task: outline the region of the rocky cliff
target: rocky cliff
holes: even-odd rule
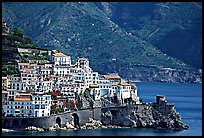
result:
[[[124,127],[128,127],[147,128],[168,129],[177,130],[181,130],[186,129],[189,127],[187,125],[183,123],[180,116],[173,107],[170,112],[166,115],[161,112],[157,111],[153,104],[144,104],[146,105],[126,106],[121,108],[115,109],[108,108],[102,109],[102,115],[101,120],[102,124],[107,125],[114,125]]]

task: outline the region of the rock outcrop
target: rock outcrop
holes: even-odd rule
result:
[[[25,130],[30,131],[44,131],[44,129],[39,127],[32,126],[28,126],[30,127],[25,128]]]
[[[153,104],[146,104],[144,105],[138,105],[130,106],[126,106],[122,108],[118,108],[118,110],[114,109],[113,111],[111,108],[103,109],[102,112],[101,121],[103,125],[114,125],[124,127],[132,127],[147,128],[151,128],[179,130],[187,129],[188,127],[187,125],[183,123],[180,116],[173,107],[170,112],[170,113],[166,115],[156,110]]]
[[[85,129],[91,129],[102,128],[102,124],[100,120],[94,120],[93,118],[89,118],[89,122],[86,123],[80,128]]]

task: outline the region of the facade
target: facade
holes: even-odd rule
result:
[[[54,65],[59,66],[66,66],[71,65],[71,57],[59,52],[58,53],[54,53],[51,58],[51,61],[54,62]]]
[[[52,103],[51,99],[51,95],[39,95],[27,93],[18,93],[13,100],[8,101],[3,105],[3,109],[5,114],[5,116],[16,117],[38,117],[49,116],[50,114],[50,106]]]
[[[2,77],[2,87],[3,89],[7,89],[8,85],[8,78],[6,77]]]
[[[97,72],[94,72],[89,65],[89,59],[81,57],[77,58],[76,64],[72,65],[71,62],[71,57],[64,54],[56,50],[52,50],[50,54],[51,54],[50,59],[48,62],[42,64],[30,63],[18,63],[18,68],[21,75],[11,75],[6,77],[2,79],[2,88],[5,87],[5,88],[2,92],[3,104],[2,104],[4,116],[25,117],[42,117],[51,115],[51,107],[56,104],[58,108],[59,107],[64,106],[65,102],[71,100],[75,101],[76,95],[82,95],[87,89],[92,96],[94,101],[100,101],[105,99],[109,99],[111,103],[115,103],[115,98],[118,104],[125,104],[127,99],[132,99],[136,104],[140,104],[139,99],[137,95],[137,87],[122,79],[119,75],[115,74],[101,75]],[[59,95],[53,98],[53,94],[56,92],[60,92],[60,97]],[[67,106],[63,108],[67,110]]]

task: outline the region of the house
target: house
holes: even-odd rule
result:
[[[21,69],[26,68],[30,68],[30,63],[25,63],[21,62],[23,63],[18,63],[18,68],[21,72]]]
[[[2,90],[2,106],[8,99],[8,92],[4,90]]]
[[[31,95],[30,94],[26,94],[22,95],[21,94],[17,94],[15,98],[12,100],[8,100],[3,106],[3,111],[5,114],[5,116],[10,117],[8,116],[15,117],[25,117],[32,116],[33,112],[33,107],[31,99]]]
[[[7,94],[8,98],[8,100],[10,100],[14,99],[14,96],[15,98],[17,93],[18,93],[16,89],[7,89],[8,96]]]
[[[6,90],[8,87],[8,78],[6,77],[2,77],[2,89]]]
[[[56,53],[52,54],[51,58],[51,62],[54,62],[54,65],[57,66],[70,66],[71,64],[71,57],[59,52],[60,53]]]
[[[33,116],[36,117],[50,116],[51,106],[52,104],[51,95],[37,94],[32,94],[32,98],[33,112],[34,113]]]
[[[7,101],[3,106],[3,112],[8,118],[9,116],[16,117],[37,117],[50,116],[50,108],[52,104],[51,95],[38,94],[32,93],[34,94],[28,93],[19,93],[11,100],[7,100]]]
[[[122,80],[122,79],[119,75],[115,74],[112,74],[108,75],[103,75],[103,78],[111,81],[112,82],[121,82]]]

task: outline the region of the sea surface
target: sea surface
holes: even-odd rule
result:
[[[179,131],[160,130],[149,128],[109,128],[105,129],[85,130],[74,130],[64,131],[42,132],[30,132],[22,131],[2,132],[2,136],[202,136],[202,84],[177,83],[149,82],[137,82],[136,84],[138,88],[138,95],[142,100],[144,102],[155,102],[156,98],[156,95],[162,95],[166,97],[167,102],[174,104],[177,112],[179,112],[183,122],[190,126],[188,130]]]

